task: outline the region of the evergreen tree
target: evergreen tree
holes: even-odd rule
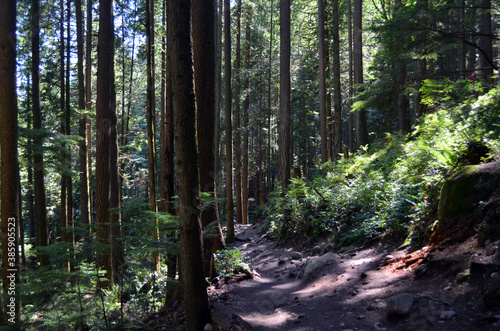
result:
[[[209,317],[208,298],[203,274],[202,239],[200,213],[200,199],[198,159],[196,143],[196,110],[194,93],[193,78],[190,16],[191,18],[191,1],[174,0],[170,2],[169,22],[171,23],[169,34],[172,50],[172,81],[175,124],[176,157],[177,161],[176,174],[178,183],[180,235],[181,278],[183,286],[184,300],[186,315],[186,330],[201,330],[208,321]],[[210,20],[214,16],[209,16]]]

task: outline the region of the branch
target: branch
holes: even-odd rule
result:
[[[322,198],[325,203],[329,203],[328,202],[318,190],[313,186],[314,187],[312,187],[315,192]]]
[[[428,27],[418,23],[414,23],[415,25],[424,29],[424,30],[428,30],[433,31],[439,33],[444,36],[450,38],[454,38],[459,39],[466,44],[475,48],[483,55],[486,60],[491,66],[494,70],[499,70],[499,67],[495,65],[493,61],[492,60],[481,47],[476,44],[466,40],[467,39],[463,36],[458,36],[454,34],[448,33],[434,28]],[[494,39],[498,39],[491,36],[487,36]]]

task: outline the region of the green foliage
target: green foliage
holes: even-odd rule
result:
[[[162,265],[160,273],[152,272],[136,261],[127,262],[127,270],[123,283],[117,284],[112,291],[101,287],[101,281],[105,280],[104,272],[96,270],[94,263],[81,262],[78,269],[70,274],[62,270],[46,271],[33,271],[23,274],[23,280],[20,290],[23,294],[23,330],[66,330],[70,329],[81,330],[141,330],[144,326],[141,321],[151,314],[157,313],[166,300],[167,287],[176,285],[176,281],[168,279],[166,267]],[[163,325],[168,327],[170,321],[166,320]]]
[[[470,146],[474,141],[489,145],[490,157],[498,157],[500,128],[497,122],[500,115],[500,93],[497,88],[477,99],[470,93],[460,98],[459,102],[453,102],[453,98],[439,98],[433,95],[437,83],[429,81],[424,88],[426,100],[431,100],[436,110],[423,117],[413,133],[407,136],[386,134],[385,138],[378,140],[369,148],[360,149],[350,160],[341,159],[337,164],[328,163],[321,166],[324,174],[309,181],[298,178],[293,179],[285,194],[274,192],[266,206],[267,218],[263,229],[279,238],[294,237],[298,235],[319,236],[326,233],[334,236],[338,242],[344,245],[361,242],[390,234],[389,238],[403,238],[409,235],[411,240],[421,241],[418,230],[427,224],[431,215],[436,211],[442,180],[455,168],[463,163],[463,155],[471,150]],[[468,89],[467,84],[442,84],[439,93],[457,95]]]
[[[225,277],[230,277],[236,273],[244,271],[250,271],[250,268],[248,264],[244,262],[244,258],[241,256],[241,252],[237,249],[225,249],[217,251],[214,255],[215,261],[215,267],[220,276]]]

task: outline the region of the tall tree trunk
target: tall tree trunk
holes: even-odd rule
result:
[[[131,58],[128,90],[128,94],[127,107],[126,114],[124,122],[124,127],[122,131],[122,139],[121,143],[123,147],[128,145],[128,139],[130,119],[130,115],[132,104],[132,90],[134,79],[134,71],[135,49],[136,33],[133,29],[132,40]],[[120,170],[120,174],[123,176],[125,173],[125,161],[120,164],[121,169]],[[137,4],[134,0],[134,8],[137,9]],[[120,192],[123,192],[123,187],[124,186],[120,187]]]
[[[396,73],[394,85],[396,89],[396,105],[398,113],[398,119],[399,131],[402,133],[408,133],[410,130],[410,126],[408,116],[408,108],[406,92],[406,79],[407,73],[406,64],[406,60],[400,58],[395,61]],[[395,3],[393,16],[396,17],[400,15],[403,7],[402,0],[396,0]]]
[[[251,27],[252,13],[250,8],[248,8],[246,24],[245,41],[245,62],[244,66],[245,70],[245,76],[243,88],[244,97],[243,106],[243,160],[242,183],[242,220],[243,224],[248,224],[249,188],[249,135],[249,92],[250,76],[249,72],[250,66],[250,47]]]
[[[79,134],[82,138],[79,144],[80,176],[80,201],[81,213],[80,218],[82,226],[88,226],[88,235],[90,239],[92,235],[92,219],[91,196],[91,158],[91,122],[87,113],[91,111],[92,107],[92,33],[92,0],[87,0],[87,18],[86,41],[86,54],[85,77],[85,104],[84,108],[86,112],[79,121]],[[77,35],[78,43],[83,49],[83,36],[79,37]],[[80,83],[80,75],[79,77],[79,85]]]
[[[348,90],[349,102],[348,100],[349,108],[349,118],[348,131],[349,145],[349,149],[353,154],[355,150],[355,137],[354,133],[355,123],[355,115],[352,111],[352,106],[353,104],[352,99],[354,95],[354,90],[353,86],[354,82],[353,77],[353,38],[352,34],[353,30],[352,25],[352,0],[347,0],[348,12],[347,16],[348,20],[347,24],[348,26],[348,42],[349,64],[349,86]]]
[[[267,185],[266,185],[268,193],[272,191],[272,187],[273,183],[272,178],[272,172],[271,153],[272,155],[271,146],[271,107],[272,87],[271,83],[272,79],[272,58],[274,21],[273,23],[274,6],[274,2],[275,1],[271,0],[270,15],[270,38],[269,42],[268,67],[268,102],[267,109]]]
[[[27,182],[28,188],[26,194],[27,205],[28,213],[28,233],[29,243],[32,244],[35,237],[36,230],[35,227],[35,217],[33,189],[33,169],[32,167],[33,159],[31,150],[27,149],[27,159],[28,163],[27,168]],[[31,124],[31,102],[30,97],[31,93],[27,90],[27,109],[28,107],[27,116],[28,116],[27,123],[27,129],[30,130],[32,129]],[[28,138],[27,142],[28,146],[32,144],[32,140]],[[29,72],[28,74],[28,85],[30,81]],[[28,87],[31,89],[31,86]]]
[[[416,76],[415,99],[415,117],[417,120],[424,114],[425,110],[425,106],[421,102],[422,98],[422,94],[420,90],[421,90],[423,80],[427,73],[427,62],[425,58],[420,58],[416,60],[416,68],[415,72]],[[426,42],[426,37],[425,33],[419,33],[417,36],[417,44],[422,44]],[[427,6],[427,0],[417,0],[417,4],[421,6]],[[427,25],[427,19],[424,15],[423,25]]]
[[[79,184],[80,196],[80,223],[87,225],[90,211],[88,207],[88,198],[89,194],[87,186],[86,155],[86,145],[85,141],[86,125],[85,116],[82,116],[79,120],[79,134],[83,139],[79,142],[80,180]],[[75,0],[77,37],[77,68],[78,90],[78,108],[81,113],[85,109],[85,75],[83,63],[84,59],[84,41],[82,5],[81,0]]]
[[[467,49],[467,62],[466,66],[468,71],[472,72],[476,70],[477,54],[477,48],[471,45],[477,44],[477,37],[473,34],[467,39],[471,44]],[[467,15],[467,29],[470,31],[474,31],[478,28],[476,27],[477,23],[477,14],[473,11],[468,11],[469,15]],[[469,0],[469,6],[473,8],[479,5],[478,4],[479,0]]]
[[[72,113],[70,105],[70,79],[71,35],[70,37],[71,29],[71,0],[68,0],[67,5],[67,18],[66,25],[67,23],[66,63],[66,96],[65,100],[66,104],[65,109],[66,113],[65,118],[65,135],[71,135],[71,123]],[[72,167],[72,161],[71,150],[69,147],[66,156],[66,162],[69,171],[66,174],[67,180],[66,178],[67,190],[66,194],[67,204],[68,245],[70,253],[73,251],[74,240],[73,207],[73,191],[71,171]]]
[[[466,72],[466,45],[464,41],[466,37],[465,34],[465,21],[464,17],[465,11],[465,0],[460,0],[458,4],[457,13],[457,29],[458,37],[457,41],[458,61],[458,79],[463,79],[467,77]]]
[[[216,66],[215,33],[215,0],[192,0],[192,24],[193,52],[196,105],[197,112],[196,119],[198,150],[198,161],[201,166],[199,170],[200,191],[214,198],[216,197],[215,186],[215,118],[216,114],[215,105],[215,70]],[[201,216],[202,227],[206,229],[212,225],[213,229],[203,239],[203,253],[204,275],[210,279],[214,276],[212,272],[215,268],[214,263],[213,253],[219,246],[220,238],[215,237],[221,232],[218,224],[212,224],[218,220],[217,206],[210,202],[208,207],[204,207]]]
[[[112,98],[109,117],[111,125],[110,138],[110,158],[109,162],[110,182],[110,224],[111,244],[112,274],[113,280],[112,285],[116,279],[122,283],[122,274],[120,270],[124,262],[124,246],[122,236],[122,229],[120,207],[120,193],[121,189],[120,186],[118,157],[119,153],[116,105],[115,72],[113,61],[112,68],[112,73],[111,94]]]
[[[342,153],[342,95],[340,73],[341,75],[340,60],[340,41],[339,30],[340,26],[339,13],[339,0],[333,0],[333,73],[334,109],[333,124],[334,122],[334,133],[333,160],[337,161],[339,153]]]
[[[171,46],[166,47],[166,63],[167,63],[165,75],[165,121],[164,125],[165,135],[164,145],[162,149],[165,154],[165,158],[163,159],[164,167],[164,171],[162,171],[162,178],[164,182],[162,193],[162,197],[165,201],[165,212],[175,215],[176,211],[171,203],[175,194],[174,141],[174,123],[173,102],[172,85]],[[177,255],[172,252],[167,252],[167,261],[168,269],[167,273],[169,278],[175,279],[177,271]],[[167,30],[167,46],[170,45],[171,25],[170,21],[166,18]],[[166,0],[166,4],[167,18],[170,14],[169,13],[170,2]],[[176,235],[172,234],[169,238],[173,241],[177,240]]]
[[[209,311],[208,298],[203,274],[202,241],[200,214],[200,194],[198,176],[198,159],[196,143],[196,116],[193,80],[190,15],[191,11],[191,0],[171,0],[169,20],[171,27],[172,42],[170,46],[172,50],[172,80],[175,123],[176,155],[177,164],[176,171],[178,183],[179,208],[180,254],[182,262],[181,271],[181,279],[183,286],[185,309],[186,313],[185,324],[186,330],[202,330],[209,319]],[[209,16],[210,20],[214,16]]]
[[[231,107],[232,103],[231,76],[231,36],[230,32],[231,28],[230,1],[228,0],[224,0],[224,51],[225,65],[224,70],[225,92],[225,114],[226,154],[226,210],[227,228],[226,243],[233,243],[235,239],[233,210],[234,206],[233,197],[233,164],[232,160],[233,156],[232,147],[232,111]]]
[[[215,27],[216,31],[215,35],[216,41],[216,70],[215,93],[215,107],[216,111],[215,124],[215,163],[214,167],[215,171],[215,191],[218,196],[223,196],[221,189],[221,162],[222,158],[221,139],[221,118],[222,96],[222,32],[223,0],[216,0],[219,9],[215,11],[216,21]],[[217,207],[219,213],[219,205],[217,202]]]
[[[160,123],[159,127],[160,131],[160,198],[158,208],[160,212],[166,212],[167,208],[168,200],[166,200],[165,194],[168,190],[167,185],[168,183],[165,177],[167,158],[165,147],[166,143],[166,95],[167,51],[167,24],[166,20],[167,10],[167,0],[162,0],[162,20],[161,25],[163,29],[161,40],[161,74],[160,83],[161,87],[160,98]]]
[[[263,79],[264,73],[260,74],[259,85],[259,106],[258,129],[258,155],[259,183],[258,187],[259,193],[259,206],[263,207],[264,205],[264,152],[264,141],[263,137],[264,121],[263,122],[264,114],[263,100],[264,90],[264,84]]]
[[[241,0],[237,0],[237,17],[236,40],[236,52],[235,75],[235,108],[234,115],[235,119],[234,126],[235,133],[234,136],[235,168],[236,210],[236,219],[237,223],[243,223],[242,208],[242,176],[241,172],[242,168],[241,163],[241,119],[240,108],[241,98],[240,94],[241,90]]]
[[[325,34],[324,32],[325,40],[325,70],[326,82],[325,80],[326,88],[326,105],[325,109],[326,111],[325,115],[326,123],[327,152],[327,160],[331,160],[333,151],[333,130],[332,107],[332,95],[331,86],[332,82],[331,77],[331,70],[332,64],[330,60],[331,46],[330,28],[329,12],[325,9],[328,8],[328,0],[324,0],[325,11],[324,16]]]
[[[113,86],[114,47],[113,0],[99,0],[100,8],[99,16],[98,59],[97,96],[96,104],[97,124],[96,151],[96,219],[97,240],[98,244],[97,251],[97,267],[106,270],[108,281],[107,287],[112,288],[114,280],[112,260],[112,230],[110,213],[111,185],[111,166],[110,168],[112,130],[117,130],[113,125],[112,115],[115,111],[114,107]]]
[[[43,152],[41,148],[43,145],[43,138],[37,135],[33,140],[34,145],[40,147],[33,152],[34,170],[35,201],[37,220],[37,246],[44,247],[49,246],[49,232],[46,207],[46,197],[44,179],[44,169]],[[40,12],[39,0],[32,0],[32,52],[33,106],[33,129],[38,130],[42,129],[42,118],[40,100],[40,72],[39,68],[40,54],[39,48],[40,44],[39,14]],[[41,252],[38,257],[42,267],[50,264],[49,256],[45,252]]]
[[[493,42],[492,25],[491,4],[491,0],[482,0],[481,5],[481,30],[480,45],[482,50],[479,57],[481,70],[481,77],[484,83],[487,92],[493,85],[493,68],[494,64],[493,53]]]
[[[147,68],[147,112],[146,110],[147,124],[148,154],[149,192],[149,197],[150,209],[154,216],[152,216],[153,225],[152,236],[153,241],[159,241],[159,228],[158,219],[156,215],[158,211],[156,195],[156,152],[154,115],[155,117],[155,108],[154,61],[154,0],[146,0],[146,46]],[[152,257],[157,272],[160,272],[160,256],[159,251],[155,250]]]
[[[291,169],[291,115],[290,92],[291,92],[290,79],[290,0],[280,0],[280,85],[280,101],[279,124],[278,128],[279,134],[278,142],[279,150],[279,162],[278,177],[284,192],[290,181]]]
[[[64,12],[65,14],[64,0],[60,0],[59,4],[60,6],[60,23],[59,30],[60,34],[59,57],[59,66],[60,74],[59,78],[60,92],[60,112],[61,118],[60,128],[62,136],[66,134],[66,104],[65,99],[66,101],[65,66],[65,48],[64,25],[65,19]],[[61,172],[61,217],[60,221],[61,231],[61,237],[65,253],[67,249],[68,235],[68,218],[67,213],[68,209],[67,200],[67,182],[68,178],[64,166]],[[61,163],[66,166],[67,156],[66,146],[62,146],[64,147],[61,157]],[[69,272],[69,265],[66,265],[67,268]]]
[[[353,6],[354,10],[353,17],[353,49],[354,84],[363,84],[363,67],[362,44],[362,0],[354,0]],[[356,125],[357,147],[368,144],[368,139],[367,116],[366,110],[363,109],[356,112]]]
[[[0,136],[1,164],[0,168],[1,176],[1,227],[2,259],[2,272],[3,296],[0,318],[2,322],[16,323],[20,321],[21,313],[21,306],[20,289],[18,288],[20,267],[19,260],[19,231],[20,211],[19,191],[18,138],[18,117],[16,82],[16,1],[3,1],[0,6],[0,66],[0,125]],[[14,296],[10,290],[11,283],[15,283]]]
[[[326,80],[325,45],[325,11],[324,0],[318,0],[318,39],[319,61],[319,116],[321,146],[321,159],[322,163],[326,163],[328,160],[328,150],[327,146],[328,136],[327,112],[326,95]]]

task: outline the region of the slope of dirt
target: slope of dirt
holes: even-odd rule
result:
[[[233,280],[218,290],[212,286],[209,290],[213,300],[221,302],[243,318],[256,330],[431,330],[492,330],[493,323],[498,323],[500,311],[493,309],[485,311],[482,293],[485,284],[456,280],[457,273],[467,271],[470,260],[486,258],[485,247],[476,247],[476,240],[472,238],[459,245],[420,250],[411,254],[405,250],[398,251],[382,246],[377,246],[341,253],[329,264],[324,266],[306,278],[302,277],[304,265],[312,258],[308,252],[302,252],[301,258],[289,248],[279,247],[260,232],[260,224],[248,225],[236,225],[237,240],[236,245],[247,258],[250,265],[259,275],[249,280],[239,281]],[[412,293],[414,300],[408,315],[387,318],[386,299],[400,293]],[[493,265],[500,264],[499,247],[491,258]],[[455,312],[444,317],[443,312]]]

